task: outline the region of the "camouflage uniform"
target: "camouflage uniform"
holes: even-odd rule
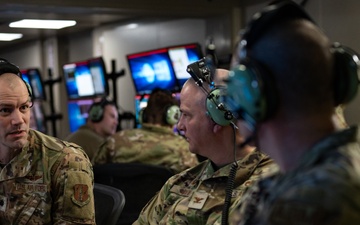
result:
[[[90,126],[86,124],[81,126],[78,130],[72,133],[67,137],[64,139],[67,141],[75,143],[81,146],[91,160],[96,152],[106,139],[101,136],[94,131],[89,127]]]
[[[268,224],[285,225],[360,225],[360,150],[358,141],[360,137],[356,127],[352,128],[333,134],[317,143],[311,150],[304,155],[298,167],[294,170],[285,174],[279,174],[268,177],[252,187],[244,196],[242,205],[230,218],[231,224],[249,224],[263,225]]]
[[[189,224],[193,225],[200,224],[215,224],[220,223],[224,202],[227,183],[231,164],[214,171],[211,161],[207,160],[195,167],[182,172],[169,179],[159,192],[143,209],[137,221],[133,225],[142,224]],[[235,179],[235,183],[232,195],[231,205],[242,196],[243,192],[264,172],[266,172],[268,167],[272,161],[266,156],[258,151],[253,151],[245,157],[238,161],[238,167]],[[229,207],[231,212],[233,207]]]
[[[114,135],[103,145],[102,145],[92,161],[94,165],[109,163],[132,163],[136,162],[167,167],[177,173],[199,164],[195,154],[192,154],[189,150],[187,141],[182,137],[175,134],[171,128],[167,127],[148,124],[143,124],[141,129],[130,129],[119,132]]]
[[[34,130],[29,131],[28,143],[17,156],[1,169],[0,180],[0,224],[5,225],[14,224],[18,225],[59,224],[95,224],[94,200],[93,195],[93,175],[91,165],[86,155],[80,147],[46,135]]]

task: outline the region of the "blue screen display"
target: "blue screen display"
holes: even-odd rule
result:
[[[140,119],[140,113],[141,109],[145,108],[147,106],[148,100],[150,95],[148,94],[144,94],[146,95],[136,95],[135,98],[135,115],[138,129],[140,126],[141,128]]]
[[[28,70],[23,70],[21,71],[23,80],[27,82],[30,86],[32,91],[32,97],[33,99],[42,100],[46,100],[46,96],[44,86],[40,72],[38,69],[26,69]]]
[[[74,132],[74,131],[78,130],[79,127],[85,124],[88,116],[88,111],[90,107],[93,103],[95,99],[83,99],[79,100],[72,100],[68,102],[68,116],[70,128],[70,132]]]
[[[78,99],[92,97],[102,96],[106,96],[108,92],[107,78],[106,75],[107,75],[101,58],[97,58],[80,62],[65,64],[63,67],[65,81],[68,97],[68,99]]]
[[[22,70],[21,72],[22,76],[22,79],[30,85],[30,80],[26,70]]]
[[[153,89],[158,88],[165,89],[171,91],[178,90],[178,86],[177,82],[170,58],[166,48],[152,51],[135,54],[127,55],[128,62],[135,88],[137,93],[140,94],[150,93]]]

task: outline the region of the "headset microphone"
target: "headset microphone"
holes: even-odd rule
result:
[[[210,72],[211,72],[206,65],[205,58],[205,57],[201,59],[193,63],[188,65],[187,70],[187,71],[195,81],[196,84],[200,87],[207,92],[206,89],[203,88],[203,83],[207,77],[209,81],[211,76]]]
[[[213,64],[211,58],[205,57],[197,61],[188,65],[187,71],[191,76],[194,80],[197,86],[198,86],[205,92],[207,96],[206,101],[206,105],[207,113],[215,123],[224,126],[231,124],[233,124],[233,120],[234,116],[226,107],[223,102],[220,101],[225,92],[225,88],[220,86],[215,86],[213,81],[213,77],[216,72],[216,68]],[[211,87],[209,92],[203,85],[205,81]]]

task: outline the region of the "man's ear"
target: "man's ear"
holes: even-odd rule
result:
[[[222,130],[223,128],[223,126],[219,125],[215,123],[214,122],[213,131],[215,134]]]

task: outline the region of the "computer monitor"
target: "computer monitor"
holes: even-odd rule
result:
[[[106,73],[105,69],[104,64],[100,58],[95,59],[91,59],[63,65],[63,72],[68,98],[73,100],[77,99],[99,97],[108,96],[108,89]]]
[[[21,71],[22,79],[30,85],[30,81],[29,77],[27,73],[27,70],[21,70],[20,73]]]
[[[135,114],[137,127],[141,127],[140,120],[140,113],[141,109],[145,108],[147,106],[148,100],[150,96],[149,94],[144,94],[140,95],[138,93],[135,97]]]
[[[89,59],[88,64],[93,80],[95,92],[96,95],[103,95],[107,96],[108,92],[109,94],[109,89],[107,80],[107,76],[105,64],[102,57],[99,57],[95,58]]]
[[[68,103],[68,115],[70,130],[70,132],[74,132],[79,129],[79,127],[85,124],[88,117],[88,112],[90,107],[96,99],[79,99],[77,100],[69,100]]]
[[[47,132],[46,125],[44,109],[43,110],[42,102],[40,101],[35,100],[34,102],[33,100],[33,105],[31,109],[30,118],[30,126],[31,128],[42,132],[45,133]]]
[[[174,46],[168,48],[168,51],[175,73],[177,79],[180,87],[181,88],[185,82],[190,76],[188,72],[186,70],[188,65],[202,58],[203,56],[200,45],[196,43],[192,43],[194,44],[189,44]]]
[[[144,52],[130,54],[126,56],[129,66],[131,75],[135,88],[137,94],[146,94],[150,93],[153,89],[158,88],[165,89],[171,91],[178,91],[179,88],[172,65],[168,52],[167,48],[163,48]]]
[[[32,69],[21,70],[23,80],[27,82],[30,86],[32,90],[32,98],[36,100],[46,100],[46,93],[44,87],[44,85],[40,71],[36,68],[30,68]]]

